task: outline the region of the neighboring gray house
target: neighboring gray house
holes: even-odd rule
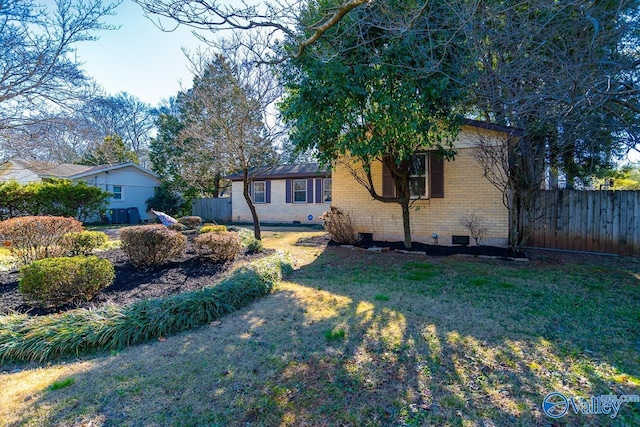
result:
[[[321,223],[320,216],[329,209],[332,197],[331,182],[331,174],[329,170],[321,169],[318,164],[302,164],[300,165],[281,165],[268,168],[260,168],[249,173],[253,180],[250,187],[250,193],[261,222],[315,224]],[[252,216],[243,194],[243,177],[241,173],[226,177],[232,181],[232,222],[253,222]]]
[[[155,189],[159,184],[159,176],[153,172],[133,163],[124,163],[113,165],[104,165],[92,166],[68,164],[59,164],[12,159],[0,165],[0,182],[8,181],[13,179],[22,184],[26,184],[52,178],[59,178],[68,179],[74,182],[83,181],[90,185],[100,188],[113,194],[108,203],[107,212],[112,222],[117,223],[128,222],[129,208],[137,208],[141,221],[156,219],[154,214],[147,212],[146,200],[154,196]]]

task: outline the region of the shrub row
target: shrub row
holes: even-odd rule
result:
[[[5,219],[20,216],[52,215],[57,216],[73,217],[83,221],[98,215],[106,209],[106,202],[111,193],[105,192],[98,188],[82,182],[73,183],[68,180],[53,179],[46,182],[32,183],[25,185],[20,184],[15,181],[0,183],[0,219]]]
[[[127,346],[144,342],[206,324],[249,303],[254,300],[271,292],[278,281],[292,270],[292,262],[290,256],[277,254],[253,262],[237,270],[219,284],[196,292],[186,293],[163,299],[147,300],[124,307],[110,306],[96,310],[76,309],[63,314],[34,317],[23,315],[0,316],[0,361],[44,361],[59,357],[77,355],[90,351],[119,350]]]

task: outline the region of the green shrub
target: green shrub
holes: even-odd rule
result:
[[[107,260],[98,258],[94,256],[90,257],[76,256],[78,257],[52,258],[38,260],[21,268],[20,273],[19,290],[25,299],[40,306],[51,307],[57,307],[65,304],[91,300],[99,292],[113,282],[115,275],[113,265]]]
[[[23,215],[49,215],[69,217],[74,217],[82,221],[96,217],[106,209],[106,203],[110,193],[102,191],[101,189],[83,182],[72,183],[70,180],[52,179],[45,182],[31,183],[25,186],[14,181],[0,184],[0,218],[8,218]]]
[[[200,234],[202,234],[214,232],[224,232],[228,231],[226,226],[222,225],[206,225],[199,229]]]
[[[202,222],[202,218],[198,216],[185,216],[180,218],[179,217],[179,222],[184,225],[188,228],[190,229],[194,229],[199,226]]]
[[[0,239],[3,243],[19,261],[23,265],[35,260],[61,256],[65,255],[68,250],[63,244],[62,240],[64,235],[70,232],[82,232],[82,224],[73,218],[46,216],[29,216],[8,219],[0,222]]]
[[[61,356],[76,355],[90,351],[118,350],[127,346],[153,340],[209,323],[248,304],[252,301],[271,292],[282,276],[290,273],[293,268],[291,257],[279,254],[255,261],[238,269],[217,285],[194,292],[185,293],[162,299],[146,300],[124,307],[109,305],[95,310],[79,309],[71,310],[62,314],[32,317],[27,315],[12,315],[0,316],[0,361],[46,361]]]
[[[262,252],[264,248],[262,242],[259,240],[255,239],[255,235],[253,231],[249,229],[233,226],[229,228],[229,230],[237,233],[240,238],[242,250],[248,253],[257,253]]]
[[[68,248],[68,252],[71,256],[84,255],[90,255],[93,251],[93,250],[106,244],[109,240],[107,234],[97,231],[83,231],[79,232],[72,232],[65,234],[61,240],[63,246]]]
[[[261,253],[264,249],[264,247],[262,241],[254,238],[247,243],[245,250],[248,253]]]
[[[163,264],[183,253],[186,247],[187,237],[180,233],[169,229],[162,225],[144,225],[142,226],[134,226],[121,229],[120,234],[123,250],[134,264],[138,266],[147,266]]]
[[[239,252],[241,247],[241,243],[240,239],[236,233],[226,232],[211,232],[209,233],[201,234],[194,239],[194,244],[196,252],[201,256],[205,256],[216,262],[224,262],[231,261],[236,257]]]

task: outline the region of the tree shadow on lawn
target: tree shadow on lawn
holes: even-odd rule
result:
[[[110,425],[305,425],[631,425],[640,423],[640,405],[624,403],[617,418],[569,413],[556,422],[542,413],[541,403],[547,394],[557,390],[572,398],[607,394],[640,394],[640,337],[637,327],[640,314],[640,270],[637,263],[608,265],[582,264],[548,265],[543,262],[526,264],[502,261],[423,257],[397,254],[370,255],[356,250],[329,248],[310,264],[293,273],[277,293],[196,332],[181,334],[157,343],[125,350],[122,354],[83,363],[71,387],[45,393],[27,404],[33,408],[42,405],[54,408],[46,424],[94,421]],[[30,411],[20,422],[34,421]]]

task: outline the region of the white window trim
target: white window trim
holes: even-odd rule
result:
[[[308,187],[307,179],[293,179],[292,182],[292,202],[295,204],[306,204],[307,202],[307,197]],[[302,190],[297,190],[295,189],[296,185],[296,181],[300,181],[304,182],[305,189],[304,190],[304,200],[302,201],[296,201],[295,199],[296,192],[302,192]]]
[[[429,157],[428,153],[419,152],[421,153],[416,153],[412,156],[425,156],[424,166],[425,165],[424,175],[409,175],[409,181],[413,178],[417,178],[424,177],[424,182],[425,194],[421,195],[411,195],[411,199],[415,200],[422,199],[429,199],[428,175],[429,175],[428,168],[429,170]]]
[[[323,178],[322,181],[322,198],[321,202],[324,204],[331,204],[332,202],[332,187],[331,185],[328,191],[331,193],[331,201],[327,202],[326,200],[325,202],[325,195],[327,190],[325,188],[325,182],[326,180],[330,180],[333,178]]]
[[[266,181],[254,181],[253,186],[253,192],[252,197],[253,203],[258,204],[266,204]],[[255,197],[256,191],[256,184],[257,184],[261,182],[264,186],[264,190],[260,191],[264,195],[263,200],[262,202],[258,202]]]

